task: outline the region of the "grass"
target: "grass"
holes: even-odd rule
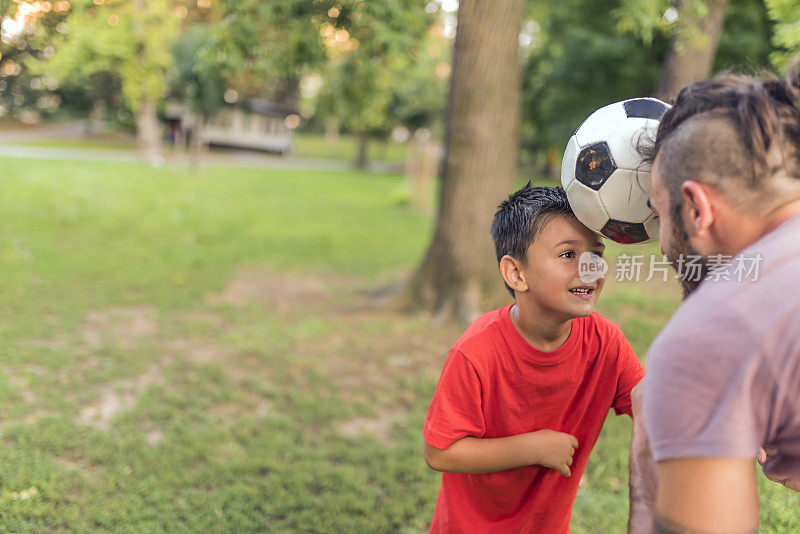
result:
[[[327,140],[323,135],[303,133],[297,133],[294,138],[294,155],[299,158],[320,159],[332,159],[350,161],[355,161],[358,148],[357,138],[344,135],[333,141]],[[367,161],[378,161],[390,163],[405,163],[407,159],[407,145],[393,142],[369,141]]]
[[[136,164],[82,163],[4,159],[0,253],[5,271],[0,283],[0,441],[0,532],[422,532],[432,515],[439,478],[422,461],[420,429],[446,352],[461,330],[453,325],[434,327],[427,315],[403,315],[380,305],[373,290],[402,280],[421,259],[433,222],[396,200],[404,179],[393,175],[206,168],[196,176],[171,168],[154,169]],[[610,417],[591,459],[574,509],[573,532],[623,531],[627,512],[627,448],[631,423],[625,418]],[[619,322],[640,355],[678,304],[676,288],[609,282],[600,310]],[[797,496],[762,480],[762,532],[800,530]]]

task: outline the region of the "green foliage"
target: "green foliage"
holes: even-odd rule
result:
[[[323,70],[324,88],[319,97],[317,111],[321,117],[336,117],[346,129],[360,136],[386,137],[398,121],[414,128],[430,122],[434,116],[444,105],[444,81],[435,77],[435,66],[444,53],[444,42],[437,43],[428,33],[435,17],[425,12],[426,0],[405,0],[401,1],[351,2],[343,4],[341,13],[348,19],[339,23],[348,32],[347,47],[337,47],[335,42],[328,43],[332,49],[330,64]],[[430,50],[439,50],[431,55]]]
[[[160,102],[167,93],[166,77],[169,69],[172,65],[172,45],[179,32],[179,18],[173,13],[173,2],[169,0],[134,0],[127,5],[118,3],[113,4],[119,11],[120,23],[130,24],[132,41],[129,50],[133,53],[122,62],[120,69],[123,96],[132,110],[136,113],[142,101]]]
[[[552,147],[562,150],[572,132],[592,111],[609,103],[631,97],[651,95],[659,81],[674,25],[667,22],[662,15],[672,3],[665,0],[622,0],[601,4],[584,0],[569,0],[545,8],[539,6],[534,15],[541,28],[538,39],[524,66],[522,134],[523,146],[530,151]],[[738,69],[754,72],[767,66],[772,48],[769,41],[773,28],[762,0],[730,0],[713,70]],[[685,7],[697,16],[706,8],[701,2],[696,1]]]
[[[669,0],[622,0],[621,5],[614,10],[618,20],[618,30],[635,34],[640,36],[645,44],[651,44],[655,33],[670,35],[676,37],[675,46],[680,47],[688,45],[697,48],[707,46],[706,37],[696,22],[701,21],[709,15],[709,8],[705,0],[683,0],[679,2],[673,2]]]
[[[674,3],[669,0],[624,0],[613,10],[613,14],[618,20],[616,28],[619,33],[630,33],[639,36],[646,45],[651,45],[657,33],[669,33],[670,23],[663,17],[666,10],[672,7]]]
[[[192,111],[206,117],[212,114],[221,107],[227,82],[236,66],[231,64],[235,54],[225,48],[232,44],[220,38],[213,26],[198,25],[190,28],[177,38],[173,46],[175,69],[170,85],[170,92],[178,100],[187,103]]]
[[[797,54],[800,49],[800,2],[796,0],[765,0],[770,18],[775,22],[775,26],[773,38],[773,44],[777,49],[771,55],[771,60],[781,73],[789,63]]]
[[[54,91],[58,89],[58,83],[50,76],[40,76],[30,71],[26,66],[34,58],[44,58],[52,52],[50,46],[57,27],[65,19],[66,14],[52,10],[40,16],[36,23],[26,25],[18,35],[7,35],[0,43],[0,116],[5,115],[15,116],[24,110],[36,109],[44,117],[55,114],[60,103],[59,98],[54,96]],[[0,18],[14,19],[22,9],[19,3],[12,0],[0,0]]]
[[[557,147],[561,150],[576,127],[595,109],[621,99],[650,94],[658,80],[668,43],[664,35],[654,34],[652,45],[645,46],[637,35],[617,32],[616,10],[621,4],[617,2],[601,3],[578,0],[569,0],[552,5],[538,22],[541,28],[538,46],[531,51],[523,70],[523,101],[522,134],[523,145],[529,148],[542,148]]]
[[[726,15],[713,70],[736,69],[754,72],[769,65],[769,55],[772,50],[770,39],[773,34],[773,24],[767,15],[767,8],[763,0],[728,0]],[[674,9],[673,2],[666,0],[623,0],[619,8],[614,11],[619,20],[617,31],[638,35],[646,45],[650,45],[656,33],[669,37],[677,30],[686,32],[684,41],[703,45],[704,37],[691,28],[684,28],[674,20],[668,21],[665,13],[672,7],[672,17],[682,16],[697,19],[707,15],[708,6],[702,0],[681,3],[682,13]]]
[[[390,113],[393,118],[412,131],[422,127],[430,127],[435,124],[445,109],[448,87],[448,77],[438,74],[437,69],[444,65],[449,65],[449,44],[442,39],[429,36],[423,39],[413,54],[404,57],[395,68],[391,109]]]
[[[297,85],[302,74],[325,63],[326,55],[320,32],[320,26],[330,20],[329,10],[338,4],[333,0],[273,0],[266,2],[259,0],[226,0],[221,7],[222,17],[216,30],[218,42],[224,44],[227,62],[235,67],[236,72],[231,72],[230,85],[249,95],[266,94],[279,100],[296,100]]]
[[[216,44],[203,48],[205,57],[195,59],[198,63],[217,66],[203,71],[223,76],[229,86],[246,95],[260,95],[297,106],[300,79],[306,74],[320,73],[325,87],[316,103],[318,117],[336,117],[349,130],[358,134],[385,137],[394,125],[400,122],[413,126],[428,122],[443,106],[445,89],[443,80],[434,77],[435,64],[424,49],[430,43],[426,33],[435,19],[423,10],[427,2],[419,0],[388,1],[280,0],[268,2],[253,0],[229,0],[221,6],[222,17],[204,34]],[[446,51],[442,48],[435,59],[439,61]]]
[[[717,72],[723,70],[733,70],[754,73],[770,67],[770,55],[773,49],[770,43],[774,25],[770,20],[763,0],[730,0],[713,70]]]
[[[55,53],[51,58],[30,63],[30,68],[40,74],[47,73],[62,82],[79,87],[98,74],[107,74],[120,80],[122,96],[129,109],[136,112],[143,101],[159,102],[167,93],[167,73],[172,64],[171,46],[179,31],[179,20],[172,10],[172,0],[121,0],[97,6],[90,0],[73,1],[72,11],[66,21],[67,27],[65,34],[54,39]]]

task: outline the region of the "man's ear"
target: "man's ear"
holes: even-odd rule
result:
[[[695,237],[704,237],[714,220],[714,212],[710,201],[708,188],[695,181],[687,180],[681,186],[681,192],[683,197],[684,209],[684,227],[689,235]]]
[[[521,262],[509,255],[506,255],[501,258],[499,266],[502,275],[507,285],[517,292],[523,292],[528,290],[528,286],[521,271]]]

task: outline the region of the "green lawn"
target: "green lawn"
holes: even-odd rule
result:
[[[422,461],[420,428],[447,349],[461,331],[454,325],[434,326],[427,315],[405,315],[382,306],[380,289],[400,283],[422,256],[433,222],[397,201],[403,178],[389,175],[204,168],[198,175],[134,164],[86,163],[0,159],[3,168],[0,300],[0,440],[0,532],[421,532],[431,517],[439,478]],[[621,532],[626,524],[628,420],[611,416],[593,456],[576,502],[573,532]],[[674,288],[610,283],[600,310],[621,323],[640,355],[678,304]],[[765,485],[762,532],[799,531],[798,497],[772,484]]]

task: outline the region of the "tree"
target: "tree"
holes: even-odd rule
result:
[[[670,51],[665,61],[661,80],[655,95],[664,100],[672,100],[683,87],[692,82],[706,79],[711,72],[723,27],[728,0],[676,0],[676,12],[677,17],[676,26],[672,39]]]
[[[237,70],[238,55],[231,48],[230,42],[221,38],[213,25],[200,24],[190,28],[175,41],[173,48],[175,67],[174,77],[170,84],[171,95],[176,100],[183,103],[192,114],[193,120],[190,129],[191,141],[190,164],[193,169],[198,168],[203,142],[200,133],[202,127],[214,113],[220,109],[224,101],[224,94],[230,79]]]
[[[365,165],[365,144],[368,137],[386,138],[398,121],[413,122],[432,108],[411,110],[409,104],[419,98],[406,82],[418,82],[416,91],[427,90],[427,105],[439,105],[441,91],[419,75],[421,50],[427,45],[426,32],[434,20],[432,15],[425,12],[426,0],[277,0],[266,2],[255,0],[229,0],[218,4],[218,19],[212,23],[189,30],[179,38],[174,49],[177,70],[174,93],[201,117],[210,115],[222,104],[221,91],[233,89],[243,96],[269,99],[291,108],[298,108],[300,79],[310,73],[321,73],[326,87],[317,102],[317,116],[337,116],[339,122],[362,139],[361,166]],[[429,68],[429,78],[433,77],[433,68]]]
[[[72,11],[66,20],[66,32],[54,41],[55,52],[52,57],[31,64],[32,70],[48,73],[60,81],[76,85],[101,73],[106,73],[120,80],[122,96],[128,107],[136,116],[137,138],[142,155],[147,162],[156,163],[160,160],[160,130],[157,114],[157,106],[166,94],[168,72],[172,64],[171,46],[179,31],[180,19],[176,14],[171,0],[118,0],[100,6],[89,0],[73,2]]]
[[[537,30],[534,44],[523,64],[522,139],[524,148],[530,153],[546,154],[545,173],[550,175],[558,173],[561,156],[568,140],[579,124],[593,111],[614,101],[651,94],[658,81],[668,42],[662,31],[653,28],[646,37],[638,32],[644,26],[637,19],[633,25],[637,32],[629,32],[626,26],[618,26],[618,19],[631,14],[620,12],[625,3],[617,0],[601,3],[591,0],[566,0],[553,4],[539,5],[531,15]]]
[[[20,3],[9,0],[0,0],[1,35],[0,44],[0,115],[18,115],[35,110],[29,117],[37,118],[41,115],[47,116],[56,112],[61,104],[61,96],[54,92],[58,87],[56,80],[49,76],[37,76],[26,67],[31,58],[46,58],[55,51],[51,45],[52,37],[61,27],[66,14],[63,4],[52,5],[44,2]]]
[[[441,317],[450,315],[464,322],[471,321],[479,314],[484,301],[502,292],[489,231],[492,215],[511,187],[517,171],[518,131],[520,104],[519,34],[525,8],[525,0],[509,0],[498,3],[487,0],[462,0],[458,11],[445,139],[445,156],[436,225],[432,240],[422,263],[412,278],[407,289],[407,296],[412,303],[438,312]]]
[[[217,29],[221,40],[230,44],[237,57],[232,58],[239,71],[231,73],[230,86],[244,95],[269,99],[292,108],[297,108],[299,82],[304,74],[319,67],[328,59],[320,30],[326,24],[337,29],[348,23],[353,7],[361,4],[356,0],[244,0],[226,0],[221,7],[223,13]]]
[[[753,72],[770,67],[770,56],[773,51],[770,41],[774,31],[774,24],[770,19],[767,12],[767,7],[763,0],[729,0],[727,11],[712,71],[715,72],[726,69],[738,71]]]
[[[773,43],[777,49],[772,55],[772,62],[781,72],[797,54],[800,47],[800,8],[798,8],[797,0],[765,0],[770,18],[776,22],[773,37]]]
[[[565,0],[554,4],[532,3],[531,20],[526,26],[534,29],[523,72],[523,107],[521,132],[524,156],[540,163],[544,154],[548,155],[545,168],[551,175],[556,175],[564,147],[577,126],[593,111],[612,102],[639,96],[655,95],[677,22],[671,0],[611,0],[602,4],[592,0]],[[714,71],[726,69],[752,71],[767,67],[772,49],[769,42],[773,28],[762,0],[730,0],[713,67]]]
[[[331,25],[324,25],[321,29],[326,38],[324,42],[331,59],[322,71],[325,87],[317,100],[317,114],[323,118],[333,117],[345,128],[357,136],[359,145],[355,166],[360,169],[366,168],[367,144],[370,138],[386,139],[394,126],[406,119],[413,121],[412,115],[416,113],[429,114],[430,104],[439,105],[434,66],[430,65],[427,49],[431,41],[428,32],[435,18],[424,10],[427,0],[385,0],[354,4],[348,12],[348,19],[341,22],[338,30]],[[429,89],[427,104],[416,110],[409,109],[413,102],[418,103],[415,91]],[[410,80],[418,85],[413,90],[409,85]]]

